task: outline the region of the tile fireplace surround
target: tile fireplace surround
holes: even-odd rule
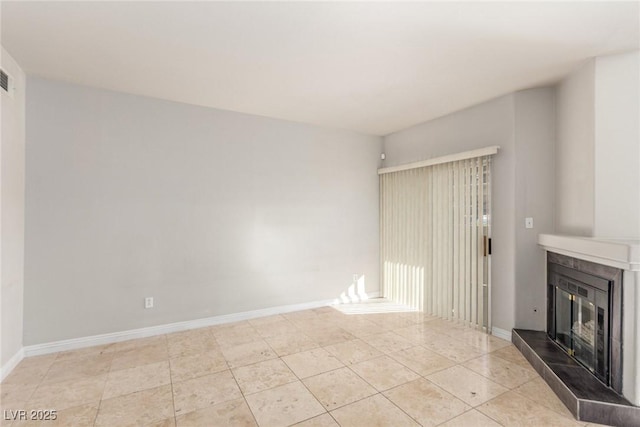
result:
[[[622,330],[623,345],[622,360],[622,394],[629,403],[623,405],[610,399],[593,399],[589,398],[590,390],[581,389],[581,382],[574,384],[560,373],[556,372],[557,366],[547,360],[550,356],[546,351],[557,346],[541,332],[514,330],[514,343],[533,364],[538,366],[546,375],[541,374],[577,418],[587,421],[603,422],[616,420],[616,425],[640,425],[640,240],[609,239],[541,234],[537,242],[547,251],[603,265],[614,267],[622,270],[622,303],[623,307]],[[547,339],[548,345],[540,342]]]

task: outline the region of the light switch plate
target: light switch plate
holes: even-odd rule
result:
[[[534,228],[533,227],[533,219],[532,217],[529,217],[525,218],[525,228],[530,229]]]

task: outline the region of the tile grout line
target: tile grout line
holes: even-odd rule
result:
[[[408,369],[417,374],[421,380],[422,378],[430,384],[446,393],[470,408],[469,410],[443,421],[443,424],[463,414],[464,413],[475,409],[481,405],[489,401],[482,402],[475,406],[469,404],[453,394],[444,389],[421,374],[413,370],[402,362],[392,357],[391,354],[385,354]],[[380,392],[379,393],[397,407],[408,416],[419,424],[421,423],[410,415],[384,394],[386,392],[402,386],[414,381],[418,381],[416,380],[406,382],[395,386]],[[466,363],[466,361],[460,362],[454,361],[443,355],[436,352],[434,353],[440,356],[455,363],[454,365],[431,373],[429,375],[449,369],[456,366],[462,366],[462,363]],[[420,346],[429,351],[434,351],[426,347]],[[483,355],[478,357],[484,357],[484,353]],[[494,397],[498,397],[499,395]]]
[[[374,385],[369,382],[352,369],[351,370],[351,366],[345,366],[348,368],[357,376],[362,379],[365,383],[369,384],[377,393],[357,400],[348,404],[342,405],[340,408],[344,407],[366,399],[370,398],[379,394],[411,419],[420,425],[422,424],[410,415],[403,409],[396,405],[393,401],[383,394],[384,392],[408,383],[416,380],[414,380],[403,383],[382,391],[378,390]],[[416,372],[412,371],[417,374],[421,378],[423,377]],[[369,360],[373,360],[376,358],[368,359]],[[334,408],[334,410],[340,409],[338,408]]]
[[[471,407],[471,408],[454,417],[439,424],[433,427],[443,426],[441,425],[443,425],[450,421],[463,415],[466,413],[474,411],[478,412],[484,416],[485,416],[496,423],[497,424],[504,427],[505,425],[496,420],[488,415],[483,413],[484,412],[478,411],[475,407]]]
[[[390,399],[384,395],[384,391],[385,392],[417,380],[412,380],[395,386],[388,389],[383,390],[379,390],[372,384],[352,369],[351,370],[351,365],[345,365],[346,369],[347,368],[371,387],[377,392],[372,395],[367,396],[349,403],[340,406],[335,408],[328,412],[332,417],[337,422],[331,413],[339,409],[373,397],[379,395],[388,401],[394,406],[418,424],[423,425],[410,415],[403,409],[397,405]],[[376,359],[376,358],[372,358],[364,361],[368,361]],[[416,372],[412,371],[417,374],[421,378],[423,377]],[[387,355],[384,354],[378,357],[378,358]]]
[[[311,391],[297,374],[293,370],[286,362],[283,358],[283,356],[279,356],[278,354],[260,333],[256,331],[261,338],[273,352],[277,356],[272,359],[263,360],[246,365],[236,367],[235,370],[247,366],[249,366],[264,362],[268,360],[280,360],[289,370],[296,378],[307,390],[310,394],[323,409],[325,414],[329,412],[324,406]],[[232,368],[230,370],[242,395],[254,418],[254,419],[259,426],[257,419],[246,398],[247,394],[243,392],[238,383]],[[298,422],[303,422],[309,419],[311,419],[324,414],[320,414]],[[252,395],[266,390],[261,390],[254,393],[251,393],[247,395]],[[306,336],[306,335],[302,329],[298,328],[298,330]],[[293,381],[280,385],[280,386],[289,384],[293,384]],[[270,390],[279,386],[275,386],[267,390]],[[322,348],[321,346],[316,348]]]
[[[173,408],[173,417],[175,426],[177,427],[178,424],[177,419],[178,417],[176,412],[176,408],[174,388],[174,382],[172,370],[171,365],[171,358],[169,350],[169,339],[167,336],[166,340],[167,348],[167,352],[169,368],[169,376],[171,388],[171,396]]]
[[[253,411],[253,410],[249,404],[245,394],[241,388],[234,373],[232,369],[230,369],[231,374],[238,388],[245,403],[251,414],[253,419],[257,426],[259,426],[256,416]]]
[[[187,378],[180,381],[176,381],[177,383],[181,383],[194,380],[199,379],[206,376],[219,374],[227,371],[231,374],[235,381],[238,388],[242,396],[242,392],[240,388],[226,359],[225,361],[226,368],[218,371],[205,373],[201,375],[196,376]],[[177,426],[177,418],[180,416],[189,414],[207,408],[197,408],[187,412],[179,414],[179,416],[176,412],[175,397],[173,390],[173,376],[171,376],[172,397],[174,409],[174,418]],[[215,403],[209,407],[213,406],[234,400],[235,399],[228,399]],[[192,357],[192,356],[179,356],[175,358],[186,357]],[[219,346],[213,335],[212,337],[217,344],[219,348]],[[203,353],[199,353],[198,355],[192,355],[194,357],[199,355]],[[171,357],[169,361],[170,364]]]
[[[115,357],[115,353],[111,358],[110,364],[109,365],[109,369],[107,373],[101,395],[100,399],[99,399],[97,408],[96,413],[93,424],[95,426],[97,422],[98,417],[100,413],[101,406],[104,399],[104,395],[107,385],[109,382],[109,375],[111,374],[113,365],[113,361]]]
[[[53,365],[56,361],[58,357],[58,355],[56,355],[44,374],[38,381],[35,385],[33,389],[28,395],[24,402],[24,405],[27,406],[35,394],[42,384],[43,384],[44,380],[50,371]],[[10,426],[11,426],[16,422],[13,419],[9,425]],[[8,377],[4,379],[6,380]],[[17,365],[16,368],[18,367]]]
[[[286,362],[286,361],[281,359],[282,361],[298,380],[303,386],[323,409],[325,414],[326,413],[330,413],[329,412],[322,402],[320,402],[318,398],[313,393],[299,376],[294,371]],[[306,421],[306,420],[311,419],[324,414],[320,414],[295,423],[296,424]],[[335,369],[339,369],[341,368],[337,368]],[[321,348],[323,347],[318,347]],[[331,371],[326,371],[329,372]],[[311,377],[306,377],[309,378]]]
[[[549,410],[565,418],[570,418],[565,415],[547,405],[533,400],[526,395],[521,393],[515,390],[524,385],[532,382],[538,379],[541,379],[547,387],[551,387],[549,385],[535,369],[520,351],[519,355],[527,362],[528,366],[532,369],[536,376],[533,378],[515,387],[509,389],[509,391],[512,391],[522,396],[528,400]],[[499,358],[514,365],[518,366],[518,364],[502,357],[498,355],[493,355]],[[486,354],[490,354],[500,350],[507,347],[502,347],[502,348],[495,350],[492,352]],[[566,409],[570,411],[562,401],[560,401]],[[570,419],[576,420],[572,413]],[[512,343],[511,344],[515,346],[516,346]]]
[[[535,381],[539,378],[534,378],[518,386],[511,390],[516,393],[530,401],[547,409],[565,418],[570,418],[565,414],[563,414],[547,405],[536,401],[528,397],[529,396],[515,390],[520,387]],[[564,406],[571,415],[571,419],[578,421],[571,413],[569,409],[565,406]],[[549,385],[543,380],[545,379],[540,378],[544,383],[545,386],[549,387]],[[560,402],[564,405],[564,404],[561,400]],[[537,376],[539,376],[536,371]]]
[[[420,377],[439,389],[450,395],[457,400],[470,407],[470,409],[447,420],[443,421],[443,424],[463,414],[472,410],[476,410],[482,405],[512,390],[511,388],[502,385],[481,374],[476,372],[478,374],[490,381],[500,386],[504,387],[506,391],[500,393],[492,398],[480,403],[475,406],[469,404],[453,394],[449,392],[427,378],[427,377],[416,372]],[[478,351],[483,354],[475,358],[459,362],[448,358],[448,357],[440,353],[434,351],[424,346],[419,345],[429,351],[431,351],[438,355],[455,363],[455,365],[430,373],[429,376],[434,374],[456,366],[460,366],[475,372],[469,368],[467,368],[462,364],[480,358],[485,357],[492,352],[478,349]],[[411,368],[409,367],[401,361],[397,360],[390,355],[388,355],[401,364],[411,370]],[[484,414],[481,410],[479,412],[493,420],[494,419],[486,414]],[[388,390],[390,390],[408,383],[403,383]],[[495,420],[498,424],[503,425]],[[470,345],[473,347],[478,348],[472,345]],[[392,400],[391,403],[395,403]]]

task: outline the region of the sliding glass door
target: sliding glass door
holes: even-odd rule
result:
[[[381,232],[381,271],[383,295],[392,300],[409,305],[426,313],[460,321],[473,326],[490,330],[490,278],[491,188],[491,156],[484,156],[380,174]]]

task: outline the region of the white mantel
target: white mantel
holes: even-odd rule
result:
[[[631,271],[640,271],[640,240],[624,239],[611,239],[573,236],[546,234],[540,234],[538,238],[538,242],[540,246],[549,251],[597,263]]]
[[[628,239],[613,239],[547,234],[539,234],[538,239],[538,244],[548,251],[622,269],[623,273],[622,285],[623,311],[622,327],[623,331],[623,394],[633,405],[640,406],[640,288],[640,240]]]

